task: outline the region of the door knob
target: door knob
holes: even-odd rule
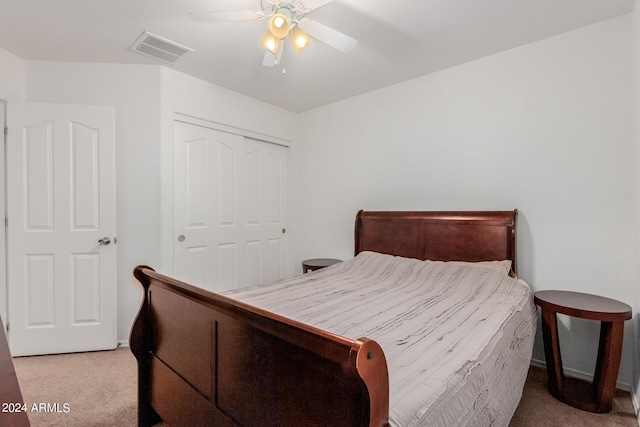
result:
[[[105,246],[110,244],[111,242],[111,241],[109,237],[104,237],[100,239],[99,238],[98,243],[101,245],[105,245]]]

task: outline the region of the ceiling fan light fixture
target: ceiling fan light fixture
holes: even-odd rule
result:
[[[291,24],[291,18],[287,14],[285,8],[284,11],[280,11],[272,16],[269,22],[269,30],[273,36],[279,39],[285,39],[289,33]]]
[[[296,27],[292,29],[291,34],[291,39],[294,50],[298,53],[300,53],[307,49],[312,43],[311,39],[308,34],[303,31],[303,30],[296,26]]]
[[[277,53],[280,43],[280,39],[276,37],[269,31],[267,31],[262,38],[260,45],[267,50],[275,55]]]

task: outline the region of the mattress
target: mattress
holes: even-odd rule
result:
[[[529,366],[535,332],[537,314],[529,286],[497,269],[479,266],[417,260],[363,251],[353,259],[301,276],[258,287],[229,291],[226,295],[350,339],[364,337],[376,340],[383,349],[388,363],[390,390],[390,425],[397,427],[422,426],[507,426],[519,402]]]

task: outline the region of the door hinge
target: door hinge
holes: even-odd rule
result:
[[[8,136],[8,127],[5,126],[4,129],[4,133],[5,137]]]
[[[9,218],[5,217],[5,228],[8,228],[8,219]]]
[[[10,330],[10,323],[8,322],[6,326],[6,331],[9,332]]]

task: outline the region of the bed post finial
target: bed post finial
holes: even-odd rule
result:
[[[151,327],[149,311],[150,307],[150,295],[149,288],[151,283],[149,277],[144,271],[145,269],[154,271],[151,267],[140,265],[134,269],[133,275],[143,288],[143,300],[131,330],[129,342],[131,352],[133,353],[137,360],[138,366],[138,426],[143,427],[149,427],[154,425],[162,420],[151,406],[150,390],[151,370],[151,357],[152,345],[151,341],[152,335],[149,331]]]
[[[151,267],[140,265],[134,269],[133,274],[134,278],[139,282],[143,289],[143,299],[130,333],[130,350],[138,360],[146,352],[150,349],[145,339],[147,335],[146,333],[148,312],[147,314],[149,300],[148,291],[150,284],[149,277],[144,273],[143,269],[148,269],[154,271]]]
[[[369,406],[369,427],[384,427],[389,426],[389,379],[386,358],[382,349],[376,341],[366,338],[358,338],[353,344],[350,355],[351,367],[356,371],[358,376],[362,379],[368,392]]]

